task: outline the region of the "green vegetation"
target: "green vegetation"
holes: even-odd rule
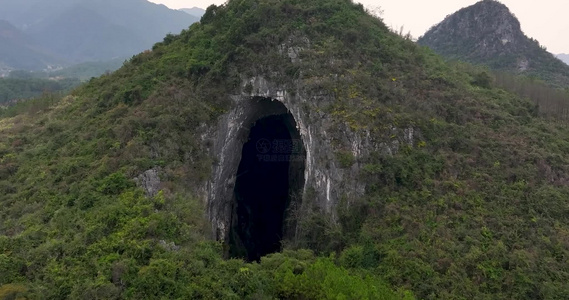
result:
[[[97,77],[104,74],[110,73],[120,68],[125,60],[124,58],[120,58],[107,61],[89,62],[79,64],[70,66],[58,71],[53,72],[46,74],[52,77],[75,78],[84,81],[91,79],[93,77]]]
[[[548,118],[553,121],[560,121],[565,122],[569,121],[569,89],[560,89],[552,88],[547,82],[531,77],[514,76],[510,74],[498,71],[495,75],[495,81],[496,85],[514,93],[522,97],[529,99],[534,103],[539,111],[540,115]]]
[[[480,68],[462,64],[450,65],[429,51],[390,32],[380,20],[366,14],[363,7],[346,0],[230,0],[225,6],[210,6],[201,21],[178,35],[169,35],[151,50],[136,56],[115,73],[92,80],[64,98],[36,109],[23,109],[0,120],[0,296],[25,299],[276,299],[533,299],[563,299],[569,293],[569,147],[567,126],[541,118],[533,102],[497,87]],[[201,190],[217,158],[210,157],[200,137],[232,106],[226,95],[240,94],[242,79],[258,73],[287,87],[301,86],[315,95],[328,94],[330,105],[309,104],[337,124],[344,124],[357,133],[366,132],[385,144],[399,141],[399,150],[391,154],[380,151],[356,159],[340,145],[335,159],[343,168],[358,163],[362,168],[359,180],[367,184],[365,196],[356,199],[346,196],[337,206],[337,223],[315,207],[299,227],[299,237],[281,254],[269,255],[257,263],[223,259],[225,245],[211,241]],[[162,192],[147,198],[132,179],[154,166],[161,168]],[[279,46],[295,38],[309,40],[296,64],[278,52]],[[415,129],[413,142],[391,132],[392,127]],[[344,125],[329,135],[342,136]]]
[[[42,112],[61,101],[62,97],[60,94],[46,93],[41,96],[23,101],[20,101],[14,104],[4,107],[0,107],[0,118],[4,118],[13,117],[23,114],[34,115]]]
[[[35,78],[0,78],[0,106],[4,105],[13,104],[21,100],[29,99],[35,97],[41,96],[43,94],[53,93],[57,94],[62,93],[67,93],[73,88],[79,85],[80,81],[76,79],[67,79],[55,80]]]
[[[20,110],[24,107],[34,106],[39,102],[46,102],[41,99],[57,97],[55,98],[60,98],[81,84],[81,82],[104,74],[109,74],[119,68],[123,64],[124,59],[114,59],[114,60],[103,62],[94,62],[84,63],[65,68],[61,70],[53,72],[33,72],[18,70],[10,72],[9,77],[4,78],[0,78],[0,114],[5,115],[13,115],[13,112]],[[12,108],[15,104],[23,102],[28,102],[33,98],[40,98],[34,100],[27,104],[20,104],[18,108]]]

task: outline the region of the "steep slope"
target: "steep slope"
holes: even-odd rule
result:
[[[155,45],[152,50],[135,56],[117,72],[93,80],[39,115],[34,110],[0,122],[0,292],[32,298],[143,299],[412,299],[414,294],[418,299],[563,299],[569,290],[569,164],[568,126],[540,120],[534,105],[479,79],[485,70],[467,65],[449,65],[436,55],[390,32],[381,21],[367,14],[362,6],[346,0],[231,0],[222,6],[209,8],[200,23]],[[246,166],[260,161],[268,162],[258,168],[301,176],[282,179],[282,186],[270,183],[271,176]],[[283,253],[259,240],[259,228],[282,239]],[[257,264],[222,257],[252,258],[260,248],[265,254]],[[245,200],[257,189],[263,192],[257,206]],[[268,143],[258,131],[276,129]],[[276,218],[283,218],[280,231],[271,231]],[[270,203],[287,208],[275,213]],[[259,207],[269,209],[265,218]],[[281,195],[283,191],[301,192]]]
[[[508,71],[538,77],[557,87],[564,87],[569,86],[569,67],[539,45],[538,41],[529,38],[522,32],[520,23],[506,6],[495,0],[483,0],[473,5],[462,9],[446,18],[418,39],[418,43],[429,47],[439,54],[447,58],[462,60],[473,63],[487,65],[495,70]]]
[[[162,5],[157,5],[144,0],[125,0],[119,1],[103,0],[99,1],[71,0],[38,1],[32,0],[17,1],[13,0],[4,0],[6,9],[0,12],[0,17],[10,21],[23,31],[44,48],[56,53],[74,63],[101,60],[108,60],[119,57],[129,57],[134,54],[150,48],[155,42],[159,41],[168,33],[178,33],[200,19],[176,10],[171,10]]]
[[[11,69],[38,70],[46,69],[50,66],[54,66],[62,61],[48,54],[44,51],[27,36],[8,22],[0,19],[0,66],[4,66],[5,72]]]

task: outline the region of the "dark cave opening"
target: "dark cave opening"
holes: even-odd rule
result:
[[[293,116],[289,113],[285,113],[261,118],[251,127],[248,140],[244,145],[235,183],[232,220],[229,244],[229,256],[243,258],[249,261],[258,261],[262,256],[280,251],[282,246],[281,242],[294,231],[294,221],[291,213],[293,205],[298,205],[304,182],[304,170],[305,152]]]

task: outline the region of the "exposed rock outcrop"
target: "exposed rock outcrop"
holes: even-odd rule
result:
[[[159,173],[160,169],[158,168],[153,168],[144,172],[134,179],[138,186],[139,186],[144,190],[147,197],[154,197],[158,193],[160,189],[161,181],[159,177]]]
[[[376,152],[392,155],[397,153],[401,144],[414,145],[419,134],[417,129],[391,127],[390,136],[399,138],[385,140],[373,135],[366,129],[354,129],[344,123],[339,124],[332,116],[324,112],[322,108],[332,104],[337,100],[325,90],[313,90],[304,80],[297,80],[288,84],[279,84],[279,82],[287,82],[284,74],[273,74],[273,79],[268,79],[261,75],[243,79],[241,86],[241,95],[231,95],[232,109],[221,118],[217,126],[202,136],[213,141],[210,153],[219,160],[213,169],[212,179],[208,183],[208,211],[216,237],[221,240],[227,239],[231,225],[232,205],[234,197],[235,178],[241,157],[242,148],[255,121],[268,116],[286,113],[291,113],[294,118],[306,155],[302,188],[302,202],[295,205],[305,207],[297,217],[302,218],[307,211],[306,207],[317,206],[329,215],[334,223],[336,216],[336,206],[340,198],[355,199],[364,196],[366,184],[358,180],[362,166],[359,162],[371,153]],[[276,50],[292,63],[302,67],[301,52],[311,46],[309,40],[303,37],[289,38],[290,45],[283,44]],[[336,156],[339,151],[345,151],[350,157],[348,165],[341,163]],[[275,101],[283,105],[274,105]]]

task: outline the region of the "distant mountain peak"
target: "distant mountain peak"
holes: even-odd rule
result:
[[[451,15],[447,16],[443,21],[435,26],[419,39],[419,43],[430,46],[436,51],[444,46],[448,44],[457,44],[459,40],[466,50],[471,51],[469,56],[478,57],[488,57],[514,51],[520,42],[527,39],[521,29],[521,24],[505,5],[497,1],[491,0],[483,0],[469,7],[464,8]]]
[[[9,70],[18,69],[30,70],[34,69],[39,70],[47,68],[51,65],[60,63],[60,61],[47,51],[38,45],[23,32],[19,30],[16,26],[5,20],[0,20],[0,75],[5,75]]]
[[[179,10],[189,14],[198,18],[200,18],[205,14],[205,10],[201,8],[197,7],[193,7],[191,8],[185,8],[179,9]]]
[[[446,17],[443,21],[433,27],[418,40],[419,44],[427,46],[439,54],[450,59],[458,59],[473,63],[487,65],[493,69],[526,73],[537,76],[555,85],[561,86],[569,84],[569,68],[558,60],[535,40],[527,37],[523,32],[519,21],[506,5],[494,0],[483,0],[473,5],[462,9]]]
[[[20,34],[19,30],[14,26],[12,24],[5,20],[0,20],[0,37],[7,38],[12,38]]]
[[[0,20],[7,20],[11,25],[6,22],[0,22],[0,38],[11,39],[0,44],[0,62],[17,69],[44,69],[45,65],[78,63],[92,61],[104,61],[118,57],[128,57],[152,47],[156,42],[160,42],[169,33],[178,33],[200,19],[191,15],[143,0],[99,0],[95,1],[83,0],[1,0]],[[38,54],[49,53],[49,57]],[[17,50],[24,48],[30,51]],[[35,61],[43,62],[30,64]],[[58,59],[51,59],[54,55]]]

